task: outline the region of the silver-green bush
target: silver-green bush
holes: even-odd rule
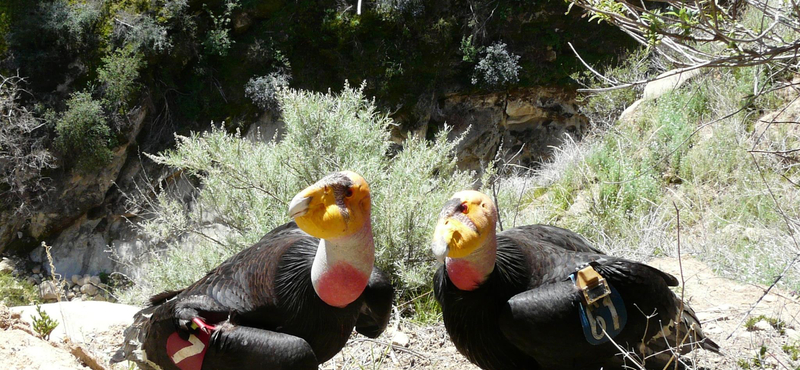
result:
[[[289,221],[286,206],[297,192],[332,171],[351,170],[361,173],[370,184],[373,195],[373,226],[376,239],[376,263],[399,279],[395,284],[410,295],[430,283],[434,263],[427,249],[441,204],[456,191],[468,186],[472,175],[455,169],[454,142],[447,142],[445,129],[431,142],[415,136],[407,140],[397,154],[391,156],[389,128],[394,123],[385,115],[377,112],[373,103],[365,99],[361,90],[346,87],[339,93],[322,94],[288,89],[279,89],[278,99],[282,107],[285,132],[282,139],[268,142],[254,142],[218,129],[188,137],[179,137],[176,148],[150,158],[200,180],[194,203],[187,207],[165,191],[155,200],[156,208],[152,219],[144,223],[143,228],[151,239],[165,247],[144,264],[136,286],[122,299],[136,302],[157,291],[185,286],[234,253],[252,244],[272,228]]]

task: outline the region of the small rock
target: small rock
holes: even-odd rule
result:
[[[786,335],[790,342],[791,341],[800,341],[800,331],[793,329],[786,329],[785,332]]]
[[[90,283],[96,286],[100,286],[101,282],[101,280],[99,276],[94,276],[90,277]]]
[[[15,265],[11,260],[6,258],[2,258],[1,260],[0,258],[0,273],[11,273],[15,270]]]
[[[46,301],[51,300],[58,300],[60,290],[58,286],[54,282],[50,281],[43,281],[39,286],[40,298]]]
[[[71,289],[72,291],[77,293],[78,292],[79,292],[81,287],[79,286],[81,285],[75,284]]]
[[[35,282],[36,286],[37,285],[41,284],[42,280],[42,277],[39,275],[32,275],[31,277]]]
[[[772,327],[770,323],[764,320],[759,321],[753,325],[753,330],[756,331],[767,331],[771,329],[772,329]]]
[[[83,286],[89,283],[90,283],[90,276],[86,275],[79,279],[77,284],[81,286]]]
[[[68,300],[72,300],[75,296],[76,295],[75,292],[71,291],[68,291],[66,294],[67,301]]]
[[[41,272],[41,266],[37,266],[39,265],[32,267],[32,273],[35,274],[40,274]]]
[[[81,285],[80,291],[85,294],[89,296],[93,296],[97,294],[99,289],[95,286],[91,284],[86,284],[82,286]]]
[[[76,284],[78,283],[80,278],[81,278],[80,275],[72,275],[70,281],[71,279],[72,283]]]
[[[763,301],[769,303],[775,302],[777,299],[777,297],[773,295],[767,295],[763,297]]]
[[[399,346],[406,347],[409,343],[409,339],[408,335],[398,330],[393,334],[391,340],[393,345],[394,344]]]
[[[29,284],[32,285],[36,285],[37,283],[35,279],[31,276],[28,276],[25,281]]]

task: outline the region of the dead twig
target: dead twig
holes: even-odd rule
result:
[[[390,343],[370,338],[357,338],[352,341],[355,342],[370,342],[383,345],[399,351],[411,354],[422,359],[429,360],[429,357],[423,354],[413,350],[403,347]]]

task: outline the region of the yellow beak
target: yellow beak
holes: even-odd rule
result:
[[[478,245],[480,241],[480,236],[477,232],[460,221],[453,218],[446,218],[439,221],[435,230],[432,250],[437,259],[443,262],[445,257],[456,258],[461,258],[470,254]]]

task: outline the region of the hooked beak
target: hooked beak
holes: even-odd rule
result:
[[[433,242],[431,248],[434,255],[439,262],[444,263],[447,256],[449,252],[449,244],[441,237],[436,237]]]
[[[295,196],[292,200],[289,205],[288,212],[290,217],[293,218],[300,217],[304,215],[308,212],[308,207],[313,197],[304,195],[307,192],[301,192]]]

